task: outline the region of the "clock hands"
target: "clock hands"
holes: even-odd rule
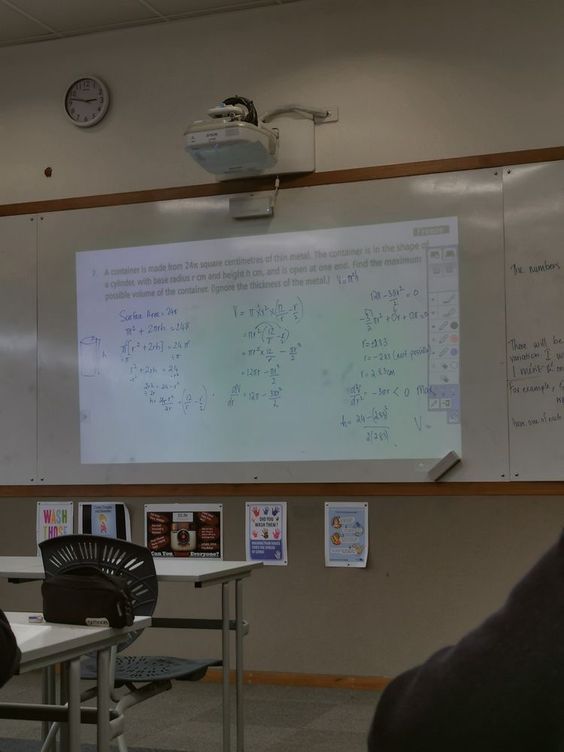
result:
[[[105,117],[110,103],[110,94],[105,84],[95,76],[82,76],[74,80],[66,90],[64,101],[64,107],[66,115],[76,127],[89,127],[97,124]]]

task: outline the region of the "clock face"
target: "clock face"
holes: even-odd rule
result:
[[[109,105],[109,93],[107,88],[101,80],[91,76],[85,76],[74,81],[67,90],[65,97],[65,111],[74,124],[81,127],[88,127],[100,122],[107,112]]]

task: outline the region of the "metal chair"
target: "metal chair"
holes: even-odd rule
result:
[[[151,616],[155,609],[158,597],[158,585],[153,558],[147,548],[124,540],[92,535],[67,535],[43,541],[39,544],[46,577],[74,572],[78,574],[87,567],[126,578],[132,596],[134,615]],[[222,662],[218,659],[207,659],[195,660],[165,656],[122,656],[117,653],[130,646],[140,633],[132,633],[118,646],[113,664],[111,693],[115,705],[114,710],[120,719],[126,709],[171,688],[173,679],[195,681],[203,678],[209,666],[220,666]],[[81,679],[96,679],[96,661],[89,657],[81,664]],[[120,752],[127,752],[127,747],[119,723],[116,723],[116,736]],[[95,695],[95,688],[91,688],[81,695],[84,701]],[[125,686],[129,690],[123,694],[115,691]],[[49,735],[54,737],[57,731],[52,728]]]

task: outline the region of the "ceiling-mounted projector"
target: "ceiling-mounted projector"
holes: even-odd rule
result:
[[[235,96],[224,100],[220,105],[208,110],[209,120],[199,120],[192,123],[184,133],[186,151],[206,170],[212,174],[231,177],[259,175],[276,164],[278,153],[278,132],[260,123],[253,102],[243,97]]]

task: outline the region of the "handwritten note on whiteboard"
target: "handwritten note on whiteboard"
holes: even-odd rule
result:
[[[513,477],[544,479],[561,479],[564,471],[564,446],[562,439],[564,428],[564,315],[561,302],[555,300],[548,289],[564,289],[564,265],[557,261],[544,261],[539,264],[532,258],[518,265],[514,264],[509,274],[516,275],[509,283],[512,299],[518,298],[520,289],[526,291],[526,297],[532,302],[520,313],[517,305],[508,321],[508,341],[507,345],[510,435]],[[528,313],[536,319],[535,323],[519,320]]]
[[[561,208],[564,201],[564,165],[556,164],[514,168],[505,178],[506,232],[507,357],[510,455],[512,478],[526,480],[562,480],[564,471],[564,221]]]

